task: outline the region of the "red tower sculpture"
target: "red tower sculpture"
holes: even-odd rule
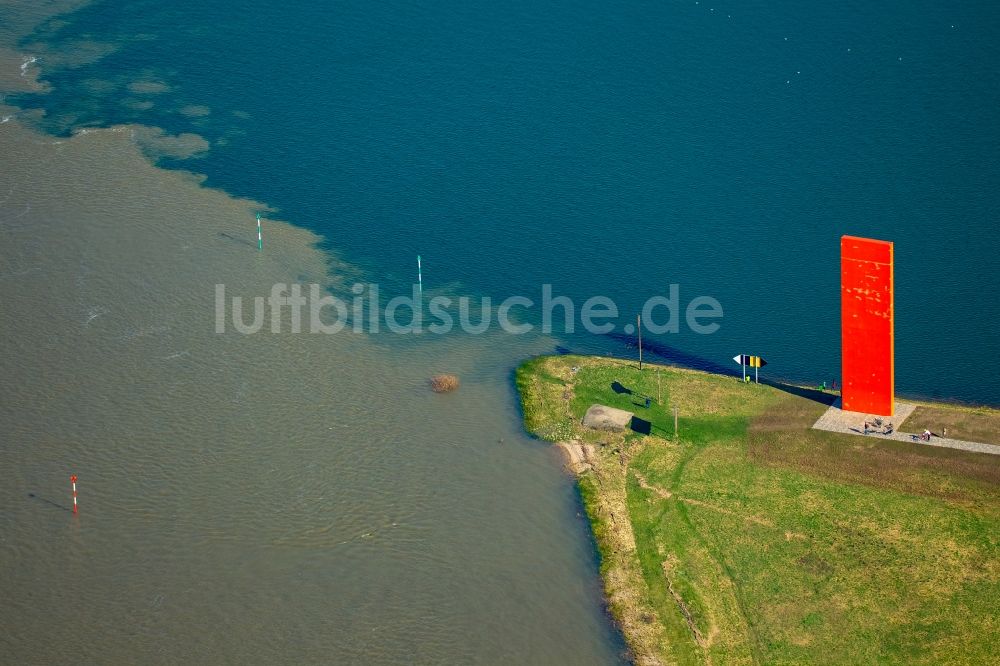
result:
[[[842,406],[844,410],[892,417],[894,406],[894,337],[893,242],[846,236],[842,236],[841,241],[842,362]]]

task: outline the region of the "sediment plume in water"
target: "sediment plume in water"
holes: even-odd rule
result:
[[[473,660],[608,662],[620,646],[602,614],[594,553],[574,496],[551,453],[522,436],[509,380],[514,341],[493,337],[443,339],[401,354],[349,330],[333,335],[277,333],[216,333],[215,285],[224,284],[230,296],[267,296],[274,283],[316,283],[337,288],[341,261],[316,249],[316,235],[268,219],[264,251],[256,249],[255,213],[267,207],[203,187],[194,175],[152,167],[139,143],[157,132],[132,126],[90,131],[65,139],[38,134],[15,119],[0,125],[0,281],[4,328],[0,341],[0,567],[3,571],[0,652],[13,663],[231,661],[247,663],[354,661],[377,662]],[[445,402],[423,388],[432,369],[445,365],[477,379]],[[78,475],[80,514],[70,513],[69,475]]]

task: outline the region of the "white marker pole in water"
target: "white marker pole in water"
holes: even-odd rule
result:
[[[418,270],[418,285],[421,298],[422,296],[422,274],[421,257],[419,254],[417,258]]]
[[[258,251],[262,250],[262,237],[261,222],[260,213],[257,213],[256,216],[257,225],[258,243]]]

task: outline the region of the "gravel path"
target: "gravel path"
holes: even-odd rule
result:
[[[863,428],[865,420],[872,422],[876,416],[857,412],[848,412],[841,410],[839,398],[813,425],[814,429],[864,436]],[[925,445],[956,449],[989,454],[1000,455],[1000,446],[991,444],[975,442],[932,436],[931,442],[921,442]],[[895,417],[882,418],[895,424],[902,424],[912,413],[916,406],[908,403],[895,403]],[[920,441],[918,434],[895,431],[890,435],[870,433],[867,437],[890,439],[901,441]]]

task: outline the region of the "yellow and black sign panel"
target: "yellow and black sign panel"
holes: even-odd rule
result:
[[[763,367],[768,364],[761,356],[742,355],[738,355],[732,360],[742,365],[757,368]]]

